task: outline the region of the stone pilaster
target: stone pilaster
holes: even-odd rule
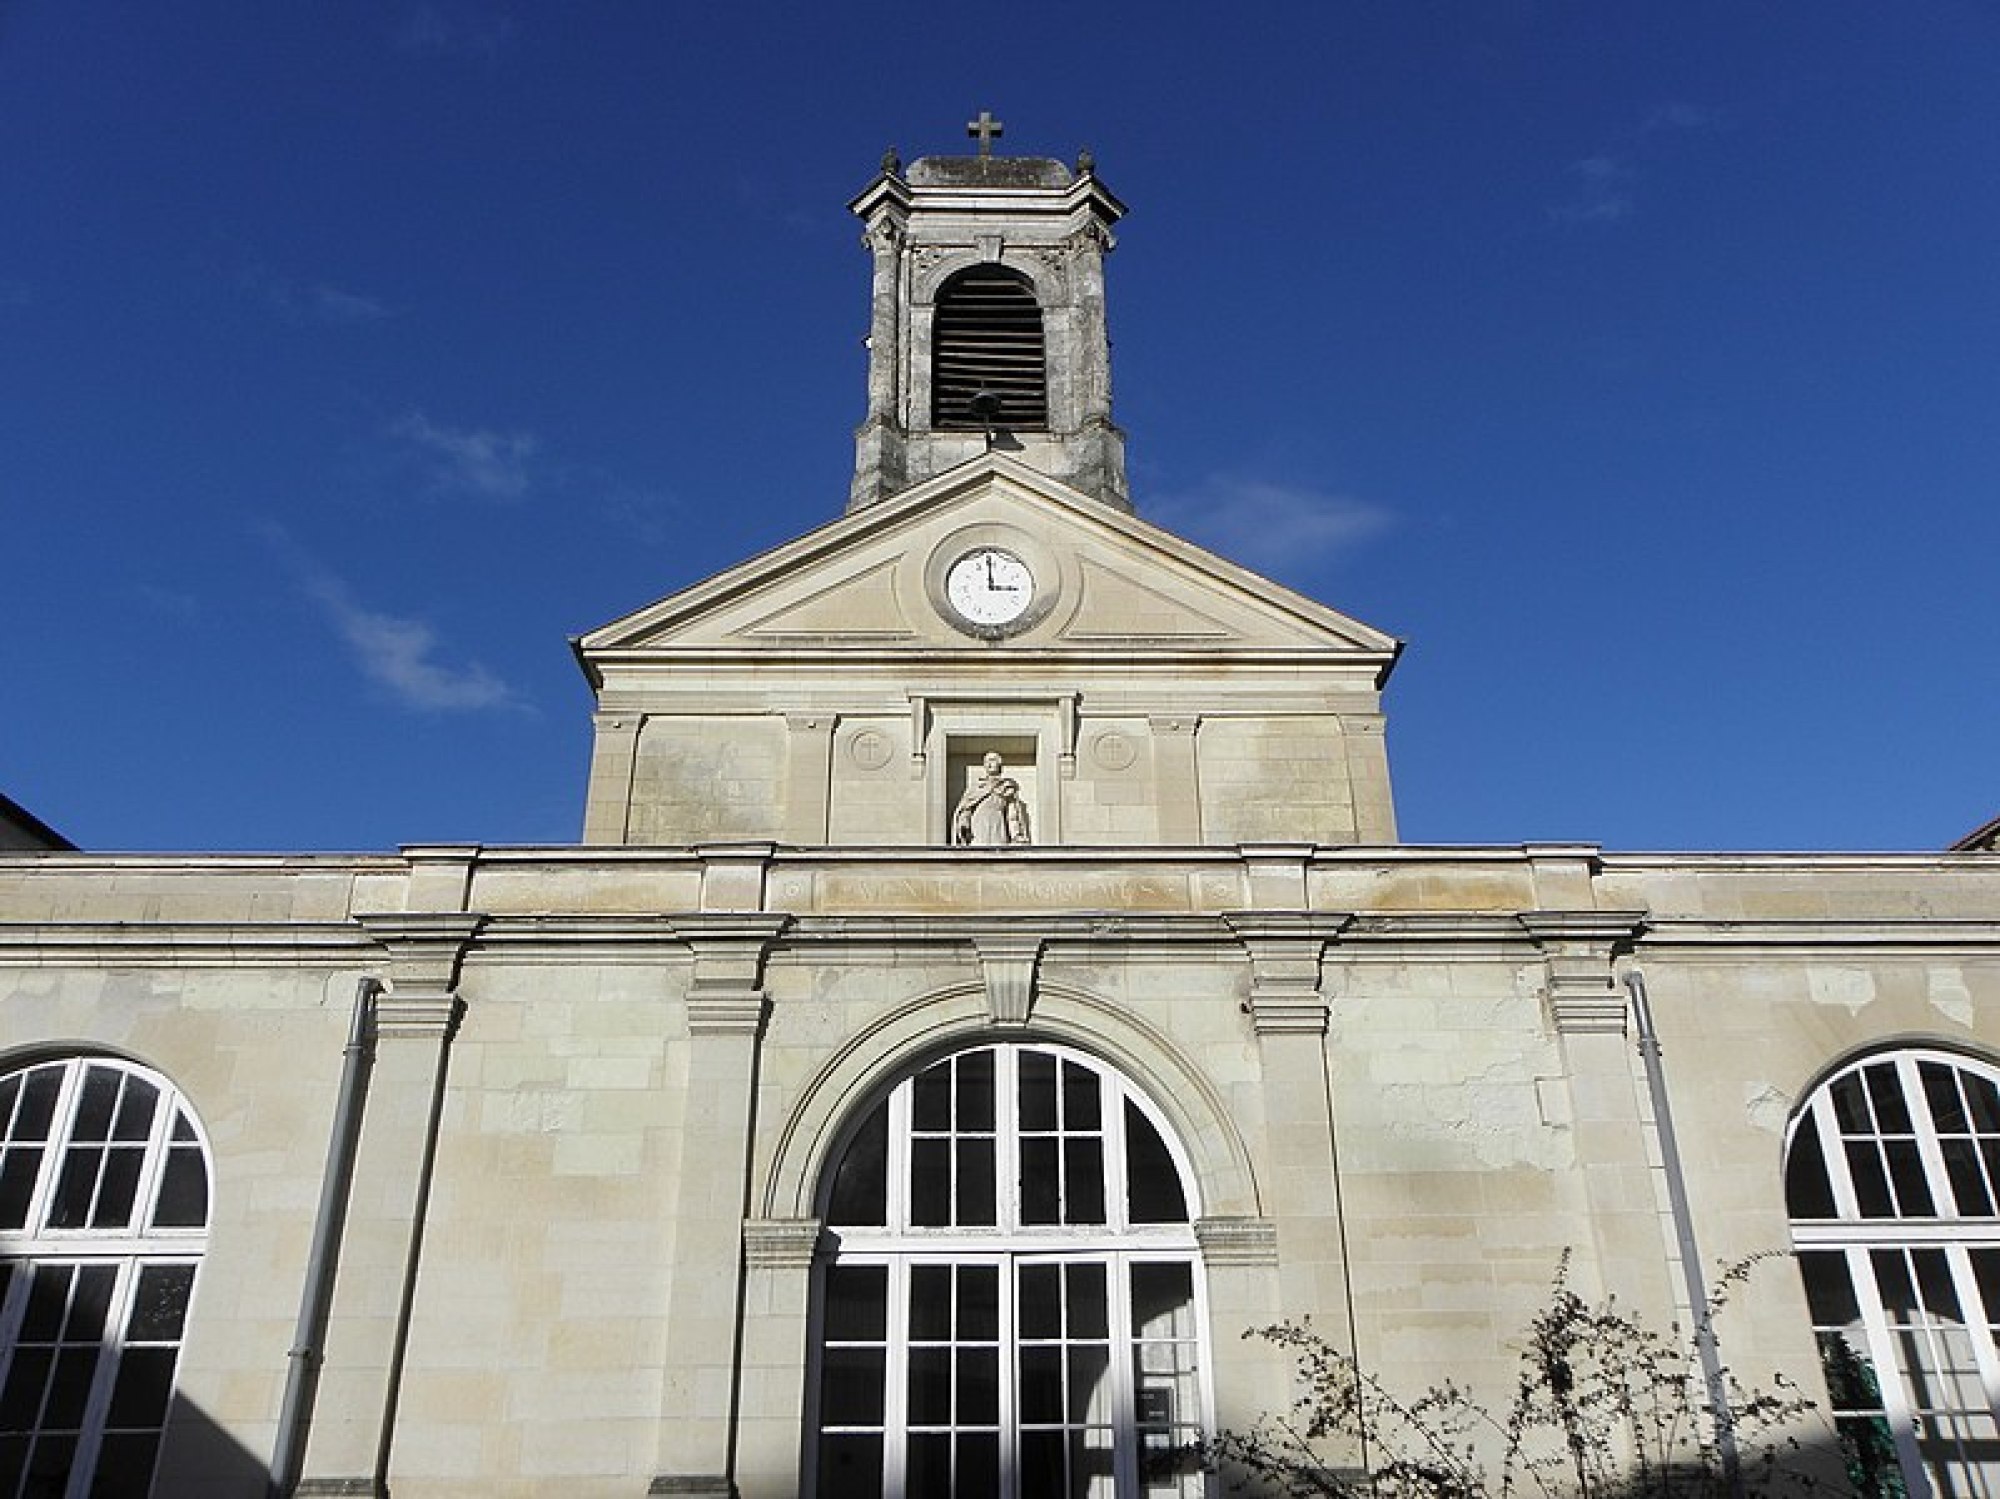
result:
[[[435,914],[388,914],[358,918],[387,954],[387,988],[374,1001],[373,1052],[346,1218],[298,1494],[384,1495],[405,1349],[421,1260],[421,1249],[451,1044],[464,1008],[456,988],[463,956],[485,917],[460,911]],[[440,867],[432,875],[448,880],[450,872]]]
[[[1149,719],[1159,840],[1163,844],[1198,844],[1201,840],[1201,819],[1195,737],[1199,718],[1189,715],[1155,716]]]
[[[1342,1347],[1352,1343],[1346,1317],[1348,1272],[1343,1241],[1335,1119],[1325,1044],[1330,1009],[1322,987],[1322,963],[1327,948],[1351,919],[1344,914],[1262,910],[1225,918],[1247,952],[1251,968],[1247,1007],[1258,1050],[1270,1212],[1285,1251],[1279,1277],[1282,1306],[1317,1308],[1321,1328]]]
[[[1543,953],[1545,1002],[1562,1060],[1576,1159],[1589,1207],[1596,1271],[1603,1288],[1651,1313],[1671,1313],[1670,1226],[1663,1221],[1635,1048],[1628,1034],[1628,1006],[1613,965],[1644,927],[1644,913],[1631,911],[1547,910],[1521,913],[1518,920]]]
[[[801,846],[824,845],[828,838],[833,736],[837,718],[832,712],[787,712],[785,716],[788,743],[785,814],[786,842]]]
[[[737,1483],[742,1499],[793,1499],[800,1491],[800,1434],[803,1428],[811,1271],[822,1228],[818,1219],[749,1219],[744,1225],[745,1286]]]
[[[745,1226],[760,1044],[770,1000],[761,986],[766,959],[788,918],[741,910],[671,918],[674,933],[693,953],[693,969],[686,996],[686,1075],[678,1168],[673,1179],[675,1244],[668,1276],[666,1331],[669,1360],[664,1376],[653,1494],[733,1496],[734,1424],[744,1409],[738,1328],[745,1295]],[[737,887],[749,872],[723,859],[732,876],[724,882],[733,901],[746,897]],[[740,863],[763,867],[752,850]]]
[[[595,731],[588,785],[582,842],[595,845],[619,845],[628,841],[630,811],[640,735],[645,716],[635,712],[601,712],[595,715]]]

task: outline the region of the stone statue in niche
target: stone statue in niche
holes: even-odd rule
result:
[[[990,847],[1025,845],[1032,843],[1028,813],[1017,781],[1004,775],[1004,760],[998,752],[989,752],[983,757],[980,775],[972,781],[954,809],[951,821],[951,841],[955,846]]]

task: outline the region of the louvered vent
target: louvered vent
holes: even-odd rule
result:
[[[933,332],[932,425],[937,430],[977,431],[986,425],[970,408],[972,394],[984,388],[1000,396],[994,427],[1044,431],[1048,426],[1046,359],[1041,311],[1025,278],[999,265],[971,267],[948,280],[939,292]]]

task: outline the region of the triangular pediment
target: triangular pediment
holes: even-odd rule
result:
[[[1178,655],[1347,657],[1385,673],[1398,648],[1396,640],[1130,514],[1118,511],[999,453],[991,453],[813,531],[595,631],[576,642],[578,653],[592,671],[613,661],[667,663],[676,657],[776,653],[892,658],[913,651],[958,653],[988,661],[998,656],[1166,657]],[[954,612],[945,582],[952,560],[985,546],[1017,554],[1031,573],[1036,608],[1014,626],[983,630]]]

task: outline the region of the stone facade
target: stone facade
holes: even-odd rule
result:
[[[1288,1370],[1242,1328],[1305,1313],[1393,1386],[1420,1388],[1445,1373],[1505,1398],[1519,1329],[1568,1253],[1574,1282],[1664,1319],[1687,1311],[1675,1190],[1708,1265],[1793,1244],[1782,1170],[1787,1134],[1820,1083],[1854,1058],[1913,1045],[1979,1062],[2000,1055],[2000,864],[1987,855],[1620,856],[1583,844],[1418,849],[1397,843],[1379,701],[1397,642],[1174,538],[1072,481],[1069,463],[981,447],[885,493],[864,442],[855,509],[795,542],[585,636],[577,649],[599,697],[583,842],[569,848],[419,847],[371,857],[0,856],[0,1073],[71,1056],[125,1059],[174,1084],[199,1122],[213,1190],[154,1492],[244,1497],[280,1487],[416,1499],[693,1494],[789,1499],[831,1468],[825,1353],[832,1268],[866,1239],[830,1195],[865,1121],[925,1066],[984,1047],[1026,1046],[1089,1062],[1144,1104],[1121,1128],[1158,1128],[1181,1179],[1182,1218],[1110,1232],[963,1238],[972,1262],[1191,1263],[1198,1425],[1239,1424],[1289,1401]],[[1784,1272],[1738,1310],[1733,1361],[1820,1388],[1811,1319],[1798,1277]],[[988,749],[1019,775],[1036,834],[1029,847],[948,847],[949,808]],[[973,617],[953,573],[986,548],[1021,562],[1037,598],[997,626]],[[1650,994],[1683,1171],[1673,1177],[1627,994],[1636,977]],[[916,169],[871,187],[864,216],[904,214],[926,183]],[[1104,218],[1109,199],[1089,176],[1046,188]],[[0,1232],[0,1254],[60,1258],[63,1244]],[[894,272],[876,318],[907,332]],[[1125,1445],[1111,1486],[1138,1492]]]

